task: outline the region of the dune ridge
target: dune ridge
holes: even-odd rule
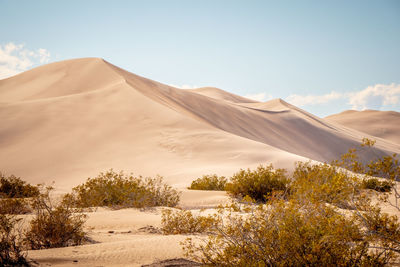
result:
[[[352,129],[369,134],[369,135],[384,139],[395,143],[400,145],[400,113],[393,111],[365,110],[364,111],[348,110],[337,114],[330,115],[325,118],[328,121],[339,124]]]

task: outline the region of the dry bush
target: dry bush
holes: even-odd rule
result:
[[[137,208],[159,206],[165,206],[172,207],[177,205],[181,195],[174,189],[163,182],[162,177],[151,178],[135,177],[131,175],[127,175],[122,172],[116,173],[112,169],[104,173],[100,173],[96,178],[88,178],[86,182],[74,188],[72,195],[67,196],[73,198],[74,202],[77,207],[90,207],[107,206],[116,208],[137,207]]]
[[[39,187],[37,186],[33,186],[20,179],[20,178],[13,175],[8,176],[8,177],[3,173],[0,172],[0,198],[22,198],[33,197],[39,195]]]
[[[379,179],[375,178],[364,178],[361,185],[363,189],[371,189],[380,192],[390,192],[392,189],[394,185],[393,182],[389,181],[380,181]]]
[[[351,197],[358,195],[360,188],[360,182],[357,177],[349,174],[349,173],[334,166],[326,164],[312,164],[309,162],[304,163],[298,162],[292,176],[293,182],[291,186],[292,198],[303,199],[314,202],[323,202],[335,205],[342,208],[351,208]]]
[[[280,200],[271,200],[268,205],[258,205],[249,216],[240,216],[230,212],[226,223],[217,227],[215,234],[209,236],[208,240],[199,244],[189,237],[184,245],[185,255],[206,265],[217,266],[381,266],[387,264],[394,256],[392,251],[376,249],[371,249],[371,244],[377,241],[373,239],[359,225],[357,217],[346,217],[339,213],[333,208],[322,204],[292,200],[288,202]]]
[[[400,193],[397,189],[396,182],[400,181],[400,162],[399,155],[395,154],[385,156],[371,160],[367,163],[362,162],[359,157],[357,149],[353,148],[341,156],[340,160],[334,161],[332,164],[349,170],[364,175],[363,187],[366,188],[373,189],[380,192],[384,192],[380,199],[400,211]],[[376,141],[367,138],[363,138],[361,146],[361,149],[366,150],[371,150]],[[375,177],[386,178],[388,182],[378,182],[375,180],[371,180],[371,176]],[[393,196],[394,200],[390,200],[389,194]]]
[[[23,245],[21,242],[21,238],[19,226],[20,220],[15,218],[14,216],[4,215],[0,215],[0,266],[29,266],[29,265],[26,259],[26,255],[24,252]]]
[[[33,199],[33,206],[35,210],[35,218],[30,222],[30,226],[25,235],[25,241],[31,249],[35,249],[52,248],[79,245],[86,240],[86,234],[83,228],[85,221],[86,215],[77,213],[80,210],[74,210],[71,205],[72,203],[65,200],[57,205],[54,206],[50,198],[50,187],[46,191]]]
[[[17,198],[5,198],[1,199],[0,197],[0,214],[26,214],[32,212],[32,210],[30,206],[29,200],[25,199]]]
[[[202,215],[195,216],[191,211],[187,211],[183,210],[173,211],[169,209],[164,209],[162,213],[162,229],[163,234],[176,234],[207,233],[212,231],[217,225],[221,223],[221,219],[216,215],[200,216]]]
[[[224,216],[224,221],[209,234],[208,240],[200,244],[190,238],[184,244],[186,255],[207,265],[218,266],[381,266],[393,263],[400,254],[400,225],[398,217],[383,213],[378,203],[372,201],[369,194],[363,190],[366,186],[360,177],[334,166],[323,164],[298,163],[294,172],[289,194],[269,198],[267,204],[249,205],[251,211],[248,215],[238,214],[241,208],[226,207],[228,214]],[[338,165],[363,174],[365,179],[371,179],[369,175],[379,175],[388,178],[390,184],[400,178],[399,162],[395,155],[381,158],[371,162],[366,165],[359,161],[355,150],[344,155]],[[255,179],[250,171],[241,171],[239,180],[244,184],[237,192],[249,192],[248,188],[257,188],[259,201],[268,184],[260,182],[259,178]],[[380,193],[382,199],[400,210],[398,201],[400,197],[394,185],[388,193]],[[395,202],[389,202],[389,193],[395,196]],[[364,141],[367,148],[375,143]],[[275,174],[274,170],[268,169],[267,174]],[[368,181],[376,189],[376,182]],[[377,185],[385,188],[385,183]]]
[[[257,169],[253,171],[249,169],[245,170],[241,170],[235,174],[231,178],[231,182],[226,185],[226,189],[229,194],[237,198],[243,198],[247,196],[254,200],[258,202],[265,202],[274,192],[278,192],[287,193],[289,188],[289,180],[286,175],[286,171],[282,169],[273,169],[272,165],[266,166],[262,166],[260,165]]]
[[[220,177],[215,174],[213,175],[204,175],[200,178],[199,178],[192,182],[190,187],[187,189],[198,190],[209,190],[220,191],[224,191],[226,186],[227,180],[224,176],[220,176]]]

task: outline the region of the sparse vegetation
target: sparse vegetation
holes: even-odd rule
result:
[[[273,169],[272,165],[266,166],[260,166],[255,170],[241,170],[237,173],[232,176],[231,182],[226,185],[226,189],[231,196],[241,199],[245,197],[253,199],[259,202],[263,202],[267,201],[268,197],[271,197],[273,192],[278,193],[287,193],[289,189],[289,179],[287,178],[285,170],[281,169]]]
[[[358,178],[346,172],[328,164],[312,164],[309,162],[304,163],[298,162],[292,176],[293,183],[291,185],[292,198],[302,199],[306,199],[315,203],[322,202],[331,204],[343,208],[349,208],[351,205],[351,197],[358,195],[360,188],[360,182]]]
[[[227,180],[224,176],[218,176],[215,174],[213,175],[204,175],[200,178],[197,179],[192,182],[190,187],[187,189],[198,190],[207,190],[220,191],[224,191],[226,186]]]
[[[276,185],[277,190],[289,192],[289,194],[275,193],[268,182],[274,174],[286,181],[283,171],[274,171],[271,166],[265,169],[260,168],[255,171],[241,171],[237,177],[237,193],[233,196],[252,196],[260,202],[265,200],[267,191],[268,202],[264,204],[251,204],[246,206],[250,213],[243,214],[240,207],[227,206],[219,212],[224,223],[218,224],[210,234],[207,241],[198,243],[190,237],[184,244],[186,255],[206,265],[219,266],[382,266],[392,262],[400,255],[400,224],[397,217],[383,213],[380,208],[363,189],[367,188],[377,190],[381,195],[380,199],[390,204],[400,210],[398,200],[400,196],[393,185],[394,181],[400,177],[400,169],[397,155],[386,156],[366,164],[359,161],[355,149],[352,149],[333,165],[323,164],[297,163],[291,183],[284,182],[282,187]],[[343,167],[366,175],[363,179],[335,166]],[[363,149],[373,146],[375,142],[364,139]],[[369,177],[373,175],[390,179],[383,181]],[[395,196],[395,202],[389,202],[388,192]],[[267,180],[259,178],[259,173],[266,173]],[[173,223],[179,225],[179,221]]]
[[[243,216],[230,212],[223,226],[219,226],[214,234],[210,235],[207,241],[197,244],[191,237],[183,244],[187,256],[206,265],[217,266],[381,266],[387,264],[393,257],[395,253],[388,251],[371,249],[372,245],[381,244],[359,226],[359,220],[355,217],[346,217],[339,213],[332,207],[327,206],[322,203],[314,203],[295,200],[286,201],[280,200],[271,200],[268,205],[262,205],[254,206],[252,212],[247,216]]]
[[[212,231],[221,221],[219,217],[215,215],[201,216],[202,215],[195,216],[191,211],[179,210],[175,212],[169,209],[164,209],[162,213],[162,232],[165,234],[179,234],[200,233],[204,233]]]
[[[163,206],[172,207],[178,204],[180,197],[179,192],[163,182],[162,177],[152,178],[135,177],[122,172],[116,173],[112,169],[104,173],[100,173],[96,178],[88,178],[85,183],[73,188],[73,194],[66,197],[72,198],[75,206],[84,208],[91,207],[106,206],[116,208],[121,208],[134,207],[138,208],[158,206]]]
[[[39,195],[39,188],[40,187],[31,185],[17,177],[13,175],[11,175],[7,177],[5,174],[0,172],[0,198],[25,198],[34,197],[38,195]]]
[[[393,187],[393,183],[391,181],[387,181],[387,180],[382,181],[376,178],[364,178],[362,182],[362,188],[365,189],[371,189],[380,192],[389,192],[391,191]]]
[[[21,242],[21,232],[19,228],[20,220],[12,216],[8,215],[0,214],[0,266],[29,266],[24,252],[23,245]]]
[[[32,212],[32,210],[30,207],[29,201],[27,199],[19,198],[7,198],[1,199],[0,197],[0,214],[24,214]]]
[[[7,176],[3,173],[0,172],[0,214],[25,214],[31,212],[32,210],[30,207],[30,202],[28,198],[31,198],[39,195],[39,186],[35,186],[31,185],[24,181],[14,175]]]
[[[50,196],[51,188],[47,188],[47,190],[33,199],[33,206],[35,210],[35,218],[30,222],[30,226],[28,230],[25,234],[25,243],[32,249],[38,249],[62,247],[75,245],[79,245],[86,240],[86,234],[83,228],[86,216],[78,211],[73,209],[71,203],[65,200],[57,205],[53,205]]]

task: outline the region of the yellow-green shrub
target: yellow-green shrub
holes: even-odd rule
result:
[[[0,172],[0,198],[20,198],[33,197],[39,195],[39,190],[38,186],[33,186],[20,179],[20,178],[13,175],[8,176],[8,177],[3,173]]]
[[[364,178],[361,185],[363,189],[371,189],[380,192],[390,192],[393,187],[393,183],[389,181],[380,181],[379,179],[375,178]]]
[[[24,214],[29,213],[33,210],[30,207],[29,202],[27,199],[15,198],[0,198],[0,214]]]
[[[323,202],[332,204],[340,207],[347,208],[351,206],[349,202],[351,197],[357,194],[360,186],[358,178],[351,175],[344,171],[340,170],[336,167],[326,164],[312,164],[309,162],[304,163],[298,162],[293,173],[293,182],[291,188],[292,196],[301,199],[305,199],[316,202]]]
[[[224,176],[220,176],[220,177],[215,174],[213,175],[204,175],[200,178],[197,179],[192,182],[190,187],[187,189],[198,190],[207,190],[224,191],[227,180]]]
[[[246,215],[238,215],[239,209],[231,207],[228,215],[224,216],[224,223],[211,232],[207,241],[198,243],[189,238],[184,245],[186,255],[207,265],[216,266],[382,266],[393,263],[400,254],[400,225],[398,217],[383,213],[380,208],[362,188],[371,187],[383,191],[389,190],[386,183],[379,184],[374,180],[360,180],[359,176],[327,164],[298,163],[295,169],[290,187],[290,193],[284,197],[269,198],[267,204],[255,206],[254,204],[249,206],[252,211]],[[388,178],[390,185],[400,178],[400,169],[397,155],[388,156],[372,161],[367,166],[359,161],[355,150],[351,150],[334,164],[367,175],[377,175]],[[400,211],[399,203],[400,195],[396,188],[392,186],[391,195],[395,200],[391,201],[385,192],[379,199],[384,200]],[[249,178],[246,172],[242,171],[241,180],[244,184],[255,180],[256,182],[243,188],[238,192],[246,192],[245,188],[260,188],[259,179]],[[366,148],[375,143],[364,140]]]
[[[176,206],[179,201],[180,196],[177,190],[168,185],[163,183],[162,177],[151,178],[135,177],[131,175],[127,175],[122,172],[116,173],[112,169],[104,173],[100,173],[96,178],[88,178],[85,183],[73,188],[72,198],[73,198],[76,206],[81,207],[88,207],[107,206],[116,208],[119,207],[139,207],[166,206],[171,207]]]
[[[270,196],[275,192],[287,192],[289,188],[289,180],[286,175],[286,171],[282,169],[273,169],[272,165],[266,166],[261,165],[255,170],[241,170],[230,178],[231,182],[226,185],[226,189],[228,193],[237,198],[242,198],[248,196],[257,201],[261,202],[265,202],[269,196]]]
[[[184,247],[187,256],[208,265],[217,266],[383,266],[393,258],[393,252],[370,249],[371,245],[380,245],[367,234],[359,225],[359,221],[354,217],[349,218],[337,212],[332,208],[321,203],[316,203],[293,200],[287,202],[280,200],[271,200],[269,205],[260,205],[248,216],[229,215],[227,220],[207,241],[200,245],[191,239],[187,240]]]
[[[15,218],[14,216],[0,214],[0,266],[29,266],[24,251],[22,242],[21,233],[18,228],[20,220]]]
[[[202,215],[195,216],[191,211],[187,211],[183,210],[173,211],[169,209],[164,209],[162,213],[162,232],[165,234],[178,234],[201,233],[210,232],[220,223],[220,219],[216,216],[209,215],[207,216],[200,216]]]
[[[33,199],[33,206],[35,210],[35,216],[30,223],[29,228],[25,234],[25,243],[32,249],[37,249],[63,247],[68,246],[79,245],[86,240],[86,233],[83,228],[84,226],[86,215],[79,213],[81,210],[75,210],[71,205],[72,203],[65,200],[57,205],[53,205],[49,195],[51,188],[48,188],[48,190]]]

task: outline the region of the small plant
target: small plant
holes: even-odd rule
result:
[[[162,232],[165,234],[180,234],[199,233],[203,233],[212,231],[216,225],[217,225],[222,221],[216,216],[210,216],[212,215],[204,216],[199,215],[195,217],[191,211],[180,210],[174,212],[169,209],[164,209],[162,213]]]
[[[371,189],[380,192],[390,192],[393,186],[393,183],[389,181],[385,180],[386,181],[380,181],[379,179],[375,178],[364,178],[362,182],[362,188],[365,189]]]
[[[337,167],[326,164],[312,164],[309,162],[304,163],[298,162],[293,173],[292,193],[294,198],[303,199],[307,199],[314,202],[323,202],[335,205],[344,208],[349,208],[351,205],[350,201],[351,196],[359,193],[360,181],[354,176],[354,177],[342,170],[339,170]]]
[[[20,178],[13,175],[8,176],[8,177],[3,173],[0,172],[0,198],[23,198],[34,197],[38,195],[39,195],[39,187],[37,186],[33,186],[20,179]]]
[[[199,178],[192,182],[190,187],[187,189],[198,190],[207,190],[224,191],[226,186],[227,180],[224,176],[220,176],[220,177],[215,174],[213,175],[205,175],[200,178]]]
[[[289,180],[286,176],[285,170],[281,169],[273,169],[272,165],[267,166],[265,167],[260,165],[257,169],[253,171],[249,169],[245,170],[241,170],[237,173],[232,176],[231,183],[226,184],[226,190],[233,196],[239,198],[243,198],[247,196],[254,200],[258,202],[265,202],[271,196],[277,192],[287,193],[289,188]]]
[[[105,206],[117,208],[122,207],[134,207],[138,208],[158,206],[165,206],[172,207],[178,204],[180,197],[179,193],[174,189],[168,185],[163,183],[162,177],[150,178],[135,177],[131,175],[127,175],[122,172],[116,173],[112,169],[104,173],[100,173],[96,178],[88,178],[86,182],[74,188],[72,195],[67,196],[73,199],[75,205],[82,208],[91,207]]]
[[[28,200],[19,198],[7,198],[1,199],[0,197],[0,214],[26,214],[31,212],[32,210],[29,205],[29,204]]]
[[[35,218],[30,222],[30,226],[25,235],[25,241],[31,249],[37,249],[63,247],[74,245],[79,245],[86,240],[86,234],[83,228],[85,221],[86,215],[77,213],[74,213],[80,210],[74,210],[70,202],[65,198],[63,202],[55,206],[52,203],[50,197],[50,192],[52,188],[48,187],[46,191],[33,199],[33,206],[35,210]]]
[[[13,216],[0,214],[0,266],[29,266],[21,243],[21,239],[20,232],[18,228],[20,221]]]

